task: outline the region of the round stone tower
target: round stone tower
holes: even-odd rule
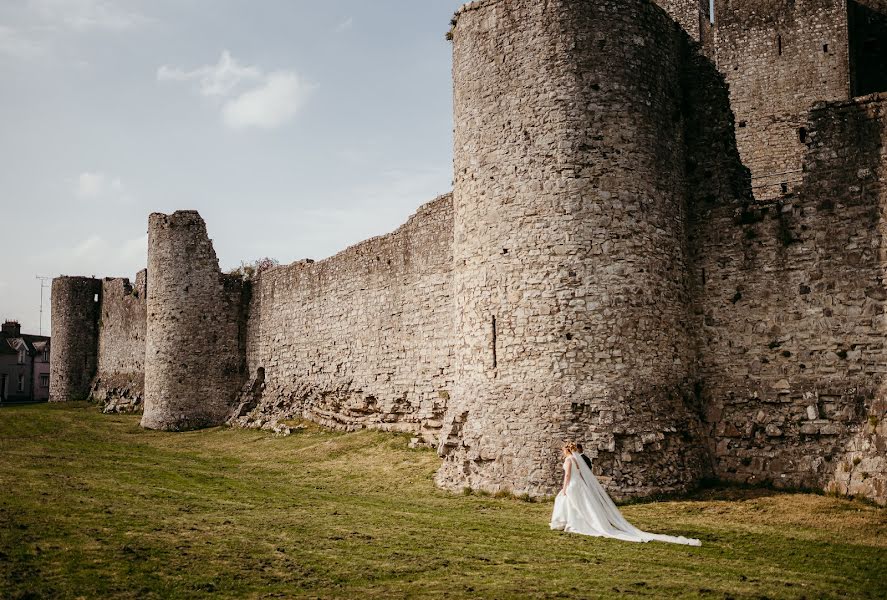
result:
[[[91,381],[96,371],[97,362],[98,328],[102,283],[99,279],[80,277],[58,277],[52,281],[51,316],[50,402],[61,402],[85,400],[89,395]]]
[[[688,38],[663,11],[646,0],[579,2],[572,0],[481,0],[462,7],[453,28],[455,131],[454,247],[455,383],[439,449],[444,459],[437,481],[446,488],[510,489],[516,493],[547,494],[556,490],[561,479],[559,449],[565,439],[582,442],[610,490],[620,497],[684,490],[703,476],[706,467],[693,402],[695,353],[689,330],[681,61],[689,50]]]
[[[245,377],[243,284],[239,277],[221,275],[217,258],[203,220],[196,211],[180,211],[171,215],[151,214],[149,221],[147,328],[145,366],[145,402],[142,426],[150,429],[185,430],[222,424]]]

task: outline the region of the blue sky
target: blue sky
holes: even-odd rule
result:
[[[147,216],[150,212],[198,209],[206,220],[223,268],[268,255],[285,263],[307,257],[319,259],[398,226],[423,203],[452,188],[451,46],[443,38],[458,0],[5,0],[0,3],[0,64],[5,80],[0,92],[0,188],[5,255],[0,270],[0,318],[19,319],[27,331],[37,332],[40,286],[34,275],[132,276],[145,265]]]

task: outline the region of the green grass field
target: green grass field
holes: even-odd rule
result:
[[[887,598],[887,509],[825,496],[734,490],[709,491],[683,501],[631,505],[623,508],[628,519],[643,529],[701,538],[702,548],[611,541],[551,532],[547,526],[551,504],[473,495],[453,496],[436,489],[431,480],[439,459],[429,450],[410,450],[404,437],[371,432],[339,434],[312,427],[284,439],[262,432],[221,429],[181,434],[140,431],[137,417],[100,415],[93,406],[35,406],[0,410],[0,598],[176,598],[203,597],[438,598],[442,597],[535,598],[662,597],[707,598]]]

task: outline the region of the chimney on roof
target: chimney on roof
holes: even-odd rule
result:
[[[21,335],[21,327],[19,323],[20,322],[7,320],[3,323],[2,328],[2,333],[7,335],[16,337]]]

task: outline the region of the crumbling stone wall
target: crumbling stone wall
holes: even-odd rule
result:
[[[688,340],[690,314],[686,263],[684,118],[681,66],[688,52],[688,38],[662,10],[642,0],[615,3],[518,0],[484,1],[465,5],[454,29],[455,145],[454,235],[455,387],[439,448],[445,460],[437,479],[441,485],[544,494],[557,490],[560,445],[566,438],[586,441],[599,471],[611,477],[610,488],[620,496],[684,490],[693,485],[708,471],[693,405],[695,352]]]
[[[818,104],[811,114],[804,180],[797,193],[775,201],[751,203],[740,197],[700,206],[696,259],[703,311],[702,393],[708,412],[716,476],[742,482],[769,482],[782,487],[834,488],[887,502],[887,476],[884,377],[887,372],[885,262],[884,258],[887,152],[883,143],[887,132],[885,95],[852,101]]]
[[[245,295],[249,289],[240,278],[221,274],[217,258],[203,220],[196,211],[180,211],[170,215],[155,213],[149,217],[148,277],[144,415],[140,424],[149,429],[182,430],[223,424],[232,406],[238,390],[245,380]]]
[[[816,102],[848,99],[850,84],[846,0],[717,0],[715,12],[715,53],[717,66],[726,77],[730,87],[732,108],[737,120],[736,138],[743,161],[752,171],[755,196],[762,199],[771,199],[793,190],[803,182],[801,167],[805,151],[806,131],[809,110]]]
[[[103,280],[100,306],[101,316],[98,329],[97,352],[97,372],[92,384],[91,399],[100,403],[105,412],[136,412],[143,409],[145,344],[147,324],[147,270],[142,270],[137,274],[134,287],[126,278],[108,279]]]
[[[366,241],[318,263],[306,261],[264,272],[254,283],[249,319],[247,353],[251,377],[233,417],[236,423],[255,426],[272,425],[283,418],[304,417],[332,427],[352,430],[367,427],[409,432],[431,444],[436,443],[444,411],[452,389],[451,361],[453,344],[451,290],[452,248],[452,198],[448,194],[423,206],[406,224],[391,234]]]
[[[50,402],[60,402],[86,400],[89,394],[91,380],[96,371],[99,310],[102,288],[101,281],[92,278],[63,276],[53,280],[51,305],[52,323],[51,329],[52,347],[52,358],[50,364]]]

